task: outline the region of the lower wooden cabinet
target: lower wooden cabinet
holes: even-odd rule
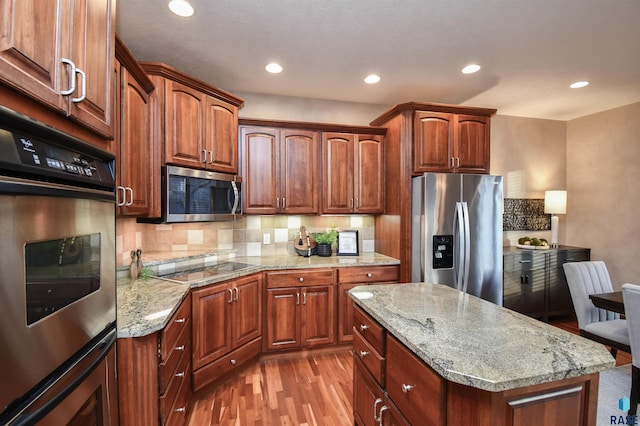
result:
[[[261,350],[262,318],[262,278],[260,274],[253,275],[205,287],[192,291],[193,331],[193,389],[197,390],[253,358],[257,357]]]
[[[119,420],[120,425],[183,425],[191,392],[191,299],[188,295],[162,331],[138,338],[118,339],[117,349],[119,408],[120,413]]]

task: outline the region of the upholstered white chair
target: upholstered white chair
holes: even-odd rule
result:
[[[611,354],[615,357],[618,349],[630,353],[630,343],[626,320],[620,318],[619,314],[596,307],[589,298],[589,294],[614,292],[607,268],[603,261],[566,262],[563,266],[576,314],[579,329],[582,336],[611,347]]]
[[[632,357],[632,384],[630,396],[630,408],[629,415],[635,415],[637,411],[637,407],[640,402],[640,285],[628,284],[622,285],[623,296],[625,308],[625,315],[627,319]]]

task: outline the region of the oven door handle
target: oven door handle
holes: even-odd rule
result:
[[[66,374],[70,371],[82,360],[86,357],[92,356],[94,358],[86,368],[80,372],[62,389],[58,392],[54,396],[32,412],[22,413],[17,416],[11,426],[33,425],[40,420],[58,405],[80,385],[96,368],[105,358],[116,339],[116,331],[113,330],[92,347],[71,366],[65,373]],[[54,383],[42,392],[43,394],[52,387],[56,385]],[[97,355],[91,355],[97,351],[99,351]]]

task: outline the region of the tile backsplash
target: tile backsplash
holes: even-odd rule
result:
[[[135,219],[119,218],[116,223],[116,241],[118,265],[124,265],[130,262],[130,251],[140,247],[144,253],[175,252],[199,252],[229,250],[234,250],[237,256],[261,256],[294,254],[293,239],[300,226],[305,226],[310,233],[323,231],[334,226],[339,230],[359,230],[359,252],[374,252],[374,216],[246,216],[234,222],[210,222],[158,224],[137,223]]]

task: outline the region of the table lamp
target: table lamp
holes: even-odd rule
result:
[[[557,248],[558,244],[558,227],[559,219],[557,214],[566,214],[566,200],[567,192],[563,190],[551,190],[549,191],[545,191],[544,212],[548,214],[552,214],[551,219],[551,247]]]

